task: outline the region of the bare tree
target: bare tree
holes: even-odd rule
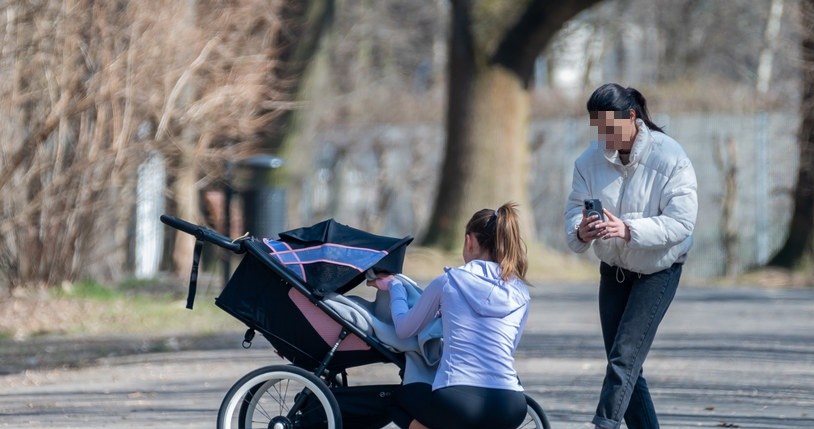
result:
[[[388,216],[379,209],[389,211],[387,195],[410,195],[415,187],[401,178],[392,182],[384,178],[368,184],[367,189],[377,188],[363,203],[346,195],[359,195],[347,179],[359,171],[375,175],[375,166],[366,163],[360,155],[370,154],[369,138],[357,139],[360,131],[394,123],[434,124],[442,114],[445,60],[447,1],[419,2],[399,0],[378,0],[374,1],[336,0],[333,16],[314,57],[310,59],[297,96],[297,109],[291,112],[283,141],[289,219],[296,219],[299,224],[339,215],[360,228],[376,227],[376,219]],[[434,163],[413,165],[410,181],[435,182]],[[426,157],[426,142],[409,147],[419,158]],[[331,187],[327,198],[317,197],[312,191],[314,186]],[[335,137],[329,145],[321,146],[318,137],[323,132]],[[429,205],[422,200],[417,203],[422,220],[427,217],[425,206]],[[314,163],[322,173],[330,172],[330,180],[323,174],[314,178]],[[437,152],[432,141],[432,153]]]
[[[530,207],[527,194],[527,131],[530,107],[529,89],[536,57],[564,23],[599,0],[581,0],[569,2],[547,2],[542,0],[503,2],[475,2],[464,0],[452,0],[451,31],[448,74],[447,141],[439,188],[429,228],[423,243],[449,249],[457,247],[466,221],[475,210],[487,207],[496,207],[506,201],[515,200],[526,210]],[[526,232],[531,230],[530,215],[527,219]]]
[[[794,207],[786,241],[781,248],[771,259],[767,265],[784,268],[803,268],[811,270],[814,259],[814,0],[802,0],[800,4],[802,36],[801,40],[802,70],[802,96],[800,108],[801,121],[798,138],[799,144],[799,167],[796,184],[793,195]]]
[[[772,0],[764,34],[764,45],[760,52],[759,60],[757,70],[756,88],[759,94],[765,94],[768,90],[772,75],[773,59],[779,40],[779,33],[784,4],[783,0]]]
[[[175,34],[177,39],[144,53],[148,56],[155,54],[150,72],[162,77],[163,82],[154,82],[143,89],[160,101],[153,143],[168,161],[170,168],[170,182],[168,186],[172,212],[181,217],[199,222],[205,221],[200,214],[199,192],[206,183],[223,174],[225,159],[241,157],[258,147],[260,132],[290,105],[283,84],[274,79],[272,71],[276,64],[281,34],[286,24],[279,19],[282,2],[267,2],[250,0],[228,5],[215,1],[198,0],[164,6],[163,18],[152,23],[143,35],[141,49],[147,49],[164,34]],[[191,236],[176,232],[171,264],[179,274],[187,271],[194,242]],[[139,3],[131,6],[144,16],[159,6]]]
[[[714,159],[717,167],[723,172],[724,178],[723,197],[721,201],[721,212],[720,223],[721,239],[724,249],[724,274],[730,277],[737,274],[736,270],[740,265],[738,250],[738,227],[735,216],[735,205],[737,194],[737,172],[738,168],[737,155],[737,145],[735,139],[730,137],[718,141],[714,149]]]
[[[160,152],[169,161],[172,183],[169,194],[179,210],[197,219],[195,197],[204,182],[218,175],[225,156],[251,151],[259,131],[287,105],[277,103],[281,90],[269,76],[275,59],[280,22],[277,11],[280,2],[244,0],[227,4],[217,1],[166,2],[153,0],[126,3],[89,0],[42,1],[38,2],[4,2],[0,11],[0,68],[5,78],[0,85],[0,134],[4,143],[0,149],[0,268],[11,288],[33,283],[52,284],[88,276],[120,277],[125,260],[133,198],[135,170],[149,152]],[[151,129],[155,132],[137,137],[137,130]]]

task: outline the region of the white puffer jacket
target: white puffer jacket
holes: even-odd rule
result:
[[[565,226],[568,245],[573,251],[581,253],[591,247],[591,243],[583,243],[577,237],[577,228],[583,216],[584,199],[599,198],[604,207],[628,225],[631,237],[629,243],[620,238],[592,240],[595,253],[605,263],[643,274],[650,274],[665,269],[677,262],[683,262],[692,245],[692,235],[697,213],[697,184],[694,170],[688,157],[677,141],[662,133],[649,130],[641,119],[637,119],[638,132],[627,166],[620,162],[617,150],[605,150],[603,142],[591,144],[575,162],[572,189],[565,208]]]

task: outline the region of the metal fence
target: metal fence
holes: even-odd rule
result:
[[[724,275],[726,263],[722,239],[721,201],[724,195],[724,173],[713,157],[718,146],[731,138],[736,144],[737,181],[735,211],[738,257],[733,271],[738,272],[754,265],[765,263],[785,240],[792,207],[791,191],[795,182],[798,162],[798,147],[796,141],[798,118],[795,112],[781,112],[746,114],[726,114],[705,112],[656,117],[655,122],[682,144],[694,164],[699,185],[699,216],[695,231],[695,244],[685,269],[686,275],[699,279]],[[356,130],[335,130],[317,136],[314,175],[305,181],[302,195],[309,196],[300,206],[300,222],[305,223],[333,215],[342,221],[388,234],[420,234],[426,224],[434,197],[443,145],[443,129],[439,126],[403,126],[399,125]],[[530,190],[538,239],[553,249],[567,251],[564,239],[562,212],[571,184],[573,162],[591,140],[596,138],[595,130],[588,126],[587,117],[535,120],[529,129],[532,163]],[[590,255],[576,256],[591,259]]]

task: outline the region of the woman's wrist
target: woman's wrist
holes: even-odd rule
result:
[[[586,241],[582,239],[579,232],[579,228],[576,228],[576,236],[579,242],[580,241],[582,243],[587,243]]]

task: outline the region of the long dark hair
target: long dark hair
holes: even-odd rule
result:
[[[588,100],[587,105],[587,109],[589,113],[599,111],[616,111],[627,112],[632,108],[635,112],[637,117],[642,119],[646,125],[651,130],[658,131],[664,133],[663,129],[653,123],[649,115],[645,98],[639,91],[631,87],[625,88],[618,84],[614,83],[605,83],[594,91]]]
[[[505,281],[512,277],[516,277],[525,282],[525,277],[528,267],[528,263],[525,244],[520,236],[519,219],[516,203],[510,202],[503,205],[496,210],[490,209],[482,209],[474,214],[466,226],[466,233],[474,235],[480,246],[488,250],[494,261],[498,263],[501,269],[501,278]]]

